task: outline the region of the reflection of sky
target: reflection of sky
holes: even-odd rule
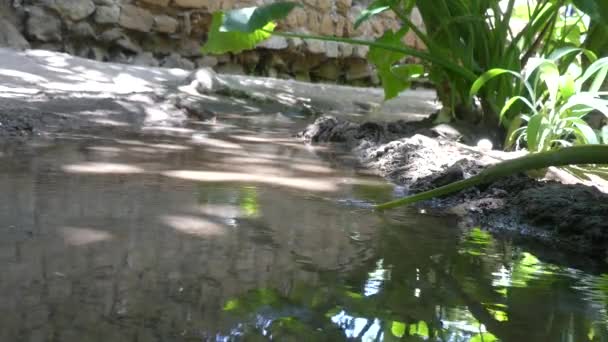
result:
[[[376,264],[376,269],[368,274],[368,278],[364,286],[364,296],[371,296],[377,294],[381,289],[383,282],[388,279],[389,270],[385,269],[383,265],[383,259],[379,259]]]
[[[342,328],[347,338],[358,338],[362,341],[371,341],[376,340],[381,328],[379,319],[374,319],[372,324],[362,336],[359,336],[368,324],[370,319],[350,316],[349,314],[342,310],[341,312],[331,317],[332,322]],[[382,335],[380,339],[382,341]]]

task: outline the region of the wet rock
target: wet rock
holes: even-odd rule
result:
[[[371,68],[369,64],[365,60],[359,59],[354,59],[345,64],[347,65],[346,72],[346,80],[351,81],[365,79],[371,76],[372,74]]]
[[[61,34],[61,20],[44,9],[37,7],[27,7],[28,17],[26,24],[26,32],[29,37],[44,42],[50,42],[61,41],[62,37]]]
[[[109,58],[107,51],[103,48],[98,46],[93,46],[89,51],[87,57],[87,58],[92,59],[98,61],[107,61]]]
[[[227,87],[226,83],[219,78],[216,72],[215,72],[210,68],[201,68],[191,73],[185,80],[184,84],[194,88],[198,93],[203,94],[208,94],[220,91],[226,89]]]
[[[120,7],[116,6],[100,6],[96,9],[94,18],[95,22],[101,24],[115,24],[119,22],[120,14]]]
[[[322,65],[314,71],[314,75],[319,78],[326,80],[335,81],[340,77],[340,72],[341,72],[336,60],[330,60]]]
[[[167,33],[173,33],[177,31],[178,23],[178,22],[175,18],[165,15],[154,16],[154,27],[153,29],[158,32]]]
[[[179,54],[173,53],[172,53],[164,59],[161,65],[162,67],[167,68],[177,68],[181,69],[190,70],[194,69],[195,67],[194,63],[191,61],[181,57]]]
[[[228,74],[235,75],[245,75],[246,73],[242,65],[237,64],[233,63],[229,63],[218,66],[216,69],[218,73]]]
[[[69,0],[55,0],[55,8],[62,16],[67,18],[73,21],[78,21],[86,18],[92,14],[95,10],[95,4],[90,0],[81,0],[77,1]]]
[[[6,47],[10,47],[16,49],[21,50],[30,48],[30,44],[21,34],[13,24],[0,16],[0,46]]]
[[[143,32],[150,32],[153,26],[154,22],[154,18],[152,14],[148,11],[144,9],[131,5],[124,5],[121,7],[121,11],[119,19],[119,23],[122,27],[133,30]]]
[[[180,55],[187,57],[198,57],[202,55],[201,48],[201,42],[197,40],[193,39],[181,39],[178,43],[177,48]]]
[[[159,65],[159,61],[155,58],[153,54],[149,52],[144,52],[139,54],[132,60],[132,64],[141,66],[158,67]]]
[[[203,68],[207,67],[211,68],[216,66],[218,64],[218,60],[216,57],[212,56],[205,56],[196,60],[196,64],[198,68]]]

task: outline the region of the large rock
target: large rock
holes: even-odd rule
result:
[[[258,44],[258,47],[263,48],[274,50],[279,50],[286,49],[288,46],[288,42],[286,38],[282,37],[275,36],[271,36],[270,38]]]
[[[90,0],[80,0],[76,1],[72,0],[55,0],[55,7],[58,12],[61,15],[70,19],[70,20],[77,21],[81,20],[91,15],[95,10],[95,4]]]
[[[154,22],[154,18],[152,14],[148,11],[144,9],[131,5],[122,5],[119,21],[120,26],[129,29],[142,32],[150,32],[153,26]]]
[[[71,26],[70,29],[71,34],[75,37],[88,39],[86,38],[95,38],[96,35],[94,30],[90,24],[86,22],[80,22]]]
[[[139,0],[142,1],[144,3],[153,5],[165,7],[169,5],[170,0]]]
[[[50,13],[39,7],[28,7],[27,11],[29,14],[26,24],[26,31],[28,36],[33,39],[45,42],[61,41],[62,38],[61,33],[61,23],[60,19]]]
[[[22,36],[20,32],[8,21],[1,17],[0,18],[0,46],[9,47],[22,50],[30,48],[30,46],[26,39]]]
[[[220,2],[217,0],[175,0],[175,5],[180,7],[191,8],[204,8],[202,7],[209,8],[211,3],[211,2],[216,1]]]
[[[138,55],[132,60],[132,64],[135,65],[141,66],[158,67],[159,63],[152,53],[149,52],[145,52]]]
[[[100,6],[96,9],[95,16],[95,22],[102,24],[115,24],[119,22],[120,14],[120,7],[116,6]]]
[[[154,30],[158,32],[167,33],[173,33],[177,31],[178,23],[178,22],[175,18],[165,15],[157,15],[159,16],[154,17]]]
[[[188,70],[191,70],[195,68],[195,64],[191,61],[187,59],[183,58],[178,54],[177,53],[173,53],[166,57],[162,64],[162,67],[169,68],[176,68]]]

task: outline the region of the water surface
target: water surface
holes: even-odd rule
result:
[[[368,205],[401,194],[401,190],[358,168],[348,156],[333,149],[308,147],[293,141],[289,135],[306,122],[297,118],[280,115],[245,117],[235,115],[219,122],[194,124],[184,129],[150,129],[138,134],[121,134],[117,137],[89,135],[68,135],[0,148],[0,165],[0,341],[264,341],[338,341],[342,340],[387,341],[608,341],[606,309],[608,276],[544,262],[533,252],[477,228],[462,231],[452,217],[433,217],[411,209],[382,214],[372,212]]]

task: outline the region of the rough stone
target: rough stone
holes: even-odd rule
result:
[[[191,61],[181,57],[180,55],[176,53],[172,53],[164,59],[161,65],[162,67],[169,68],[177,68],[181,69],[190,70],[194,69],[195,67],[194,63]]]
[[[85,22],[80,22],[71,26],[70,29],[71,34],[75,37],[87,39],[88,38],[95,38],[96,36],[95,32],[93,28],[89,23]]]
[[[351,57],[353,54],[354,46],[350,44],[342,43],[340,43],[339,46],[340,57],[345,58]]]
[[[318,68],[314,71],[314,75],[322,79],[326,80],[337,81],[340,76],[340,69],[338,65],[334,59],[323,64]]]
[[[217,72],[219,73],[237,75],[245,75],[245,71],[242,65],[237,64],[233,63],[229,63],[227,64],[221,65],[216,68]]]
[[[124,36],[124,32],[119,28],[113,28],[103,32],[99,37],[100,41],[104,42],[105,43],[111,43],[123,37]]]
[[[116,6],[100,6],[96,9],[94,18],[95,22],[101,24],[115,24],[119,22],[120,14],[120,7]]]
[[[273,50],[280,50],[288,48],[289,45],[287,39],[283,37],[276,36],[272,36],[272,37],[258,44],[258,47]]]
[[[216,57],[212,56],[204,56],[198,59],[197,59],[196,63],[197,67],[201,68],[210,67],[208,68],[214,67],[219,64],[218,63],[218,59]]]
[[[336,8],[338,13],[342,15],[347,15],[352,5],[352,0],[337,0],[335,4],[336,4]]]
[[[132,64],[142,66],[157,67],[159,66],[159,62],[156,58],[155,59],[153,54],[149,52],[139,53],[132,61]]]
[[[54,0],[54,6],[60,15],[69,19],[73,21],[78,21],[86,18],[92,14],[95,10],[95,4],[90,0],[81,0],[77,1],[71,0]]]
[[[30,44],[28,42],[21,34],[18,30],[13,24],[1,17],[0,18],[0,46],[10,47],[12,48],[21,50],[30,48]]]
[[[174,18],[170,16],[164,15],[159,15],[154,17],[154,30],[158,32],[167,33],[173,33],[177,31],[178,23],[178,21]]]
[[[340,53],[339,52],[339,44],[335,42],[331,42],[327,41],[329,42],[325,42],[325,53],[327,57],[331,58],[335,58],[339,57]]]
[[[165,7],[169,5],[170,0],[139,0],[142,1],[144,3],[153,5],[158,6]]]
[[[364,58],[366,58],[368,53],[369,53],[369,47],[367,46],[355,46],[353,52],[353,57]]]
[[[322,18],[320,24],[319,32],[323,35],[334,35],[335,32],[334,21],[331,14],[327,12]]]
[[[180,55],[188,57],[200,57],[202,54],[200,41],[192,39],[183,39],[178,42],[177,48]]]
[[[310,53],[317,54],[323,54],[325,51],[325,45],[323,41],[309,39],[305,40],[305,41],[307,49]]]
[[[93,0],[93,1],[96,5],[107,6],[111,6],[115,4],[117,2],[114,0]]]
[[[138,53],[141,52],[141,47],[135,43],[127,36],[123,36],[123,37],[115,41],[114,44],[119,47],[128,52],[134,53]]]
[[[349,81],[364,79],[370,77],[372,73],[370,67],[366,61],[362,59],[354,59],[345,64],[347,65],[346,72],[346,79]]]
[[[145,51],[149,51],[159,55],[169,55],[170,53],[175,52],[177,48],[176,48],[174,40],[158,35],[147,35],[142,42],[142,46]]]
[[[48,42],[61,41],[62,38],[61,33],[61,20],[50,13],[39,7],[30,7],[26,10],[29,14],[26,24],[26,32],[29,37],[39,41]]]
[[[152,14],[148,11],[144,9],[131,5],[122,5],[119,21],[120,26],[137,31],[144,32],[150,32],[153,26],[154,22],[154,18]]]
[[[324,11],[329,11],[331,8],[332,10],[332,0],[318,0],[316,6],[319,10]]]
[[[88,58],[99,61],[107,61],[109,58],[108,54],[106,50],[98,46],[93,46],[89,51],[87,58]]]
[[[190,8],[204,8],[202,7],[208,8],[210,7],[210,3],[218,0],[175,0],[175,5],[179,7]]]

